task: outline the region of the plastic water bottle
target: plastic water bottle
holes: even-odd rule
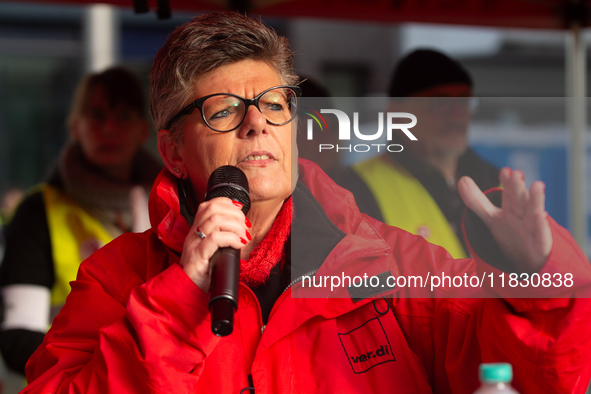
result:
[[[479,368],[479,377],[481,384],[480,388],[475,391],[474,394],[498,394],[502,393],[507,394],[520,394],[511,387],[512,376],[513,377],[511,364],[507,363],[482,363]]]

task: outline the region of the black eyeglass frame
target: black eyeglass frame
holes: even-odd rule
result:
[[[196,108],[198,109],[205,124],[211,129],[217,132],[229,132],[235,130],[242,125],[242,124],[250,106],[253,105],[262,113],[259,104],[260,98],[268,92],[275,89],[282,88],[289,88],[295,92],[296,99],[301,97],[302,92],[300,86],[280,85],[267,89],[252,99],[247,99],[237,95],[228,93],[217,93],[202,97],[194,101],[188,105],[171,118],[165,127],[168,129],[179,119],[183,116],[192,114]],[[208,98],[219,95],[232,96],[242,101],[245,105],[245,109],[241,119],[238,123],[237,126],[229,130],[218,130],[212,127],[207,121],[203,112],[203,104]],[[291,122],[297,115],[297,99],[296,102],[296,108],[291,118],[287,121],[279,124],[273,123],[266,119],[267,123],[278,126],[284,125]]]

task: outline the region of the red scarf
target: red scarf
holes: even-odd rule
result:
[[[269,232],[256,248],[251,253],[248,260],[241,260],[241,270],[239,280],[243,283],[251,288],[255,288],[265,283],[269,277],[272,269],[277,263],[281,263],[281,270],[285,261],[284,246],[290,234],[291,229],[292,209],[291,196],[283,205]]]

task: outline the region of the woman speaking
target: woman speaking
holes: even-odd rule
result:
[[[205,14],[176,29],[156,56],[151,74],[151,110],[158,133],[158,149],[166,167],[154,183],[150,199],[151,230],[141,234],[124,234],[84,261],[65,305],[26,368],[30,393],[295,393],[471,393],[478,386],[477,371],[479,362],[510,361],[515,369],[514,385],[522,392],[584,392],[590,376],[588,329],[591,317],[584,299],[410,298],[390,294],[386,297],[294,298],[303,285],[296,273],[317,275],[341,272],[367,259],[371,273],[409,274],[427,266],[434,274],[474,272],[478,268],[499,274],[501,264],[475,252],[475,259],[453,260],[444,250],[402,230],[385,225],[361,214],[347,191],[338,187],[314,163],[296,160],[294,125],[299,91],[288,42],[257,20],[231,13]],[[584,256],[567,233],[544,212],[544,185],[537,181],[528,192],[519,171],[502,170],[502,208],[496,208],[468,177],[458,184],[467,206],[481,219],[515,272],[534,273],[559,270],[561,262],[577,278],[564,297],[572,297],[589,288],[591,273]],[[238,306],[231,335],[221,337],[212,334],[207,292],[210,285],[210,259],[222,246],[240,250],[241,264]],[[222,165],[236,166],[246,174],[250,189],[250,211],[244,216],[241,204],[226,198],[204,199],[210,174]]]

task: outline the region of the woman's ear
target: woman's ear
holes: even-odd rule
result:
[[[157,145],[158,151],[165,165],[170,172],[177,177],[183,178],[184,174],[184,161],[182,157],[179,153],[179,148],[178,143],[172,136],[169,130],[163,129],[158,132],[157,139]]]

